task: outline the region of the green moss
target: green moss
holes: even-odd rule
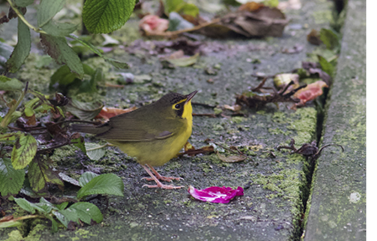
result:
[[[290,124],[291,125],[286,128],[296,131],[297,135],[292,138],[296,141],[294,142],[299,145],[310,142],[315,136],[316,126],[317,122],[316,115],[317,114],[315,109],[311,107],[307,107],[305,108],[301,108],[296,111],[295,116],[297,119]]]
[[[333,21],[333,15],[331,10],[323,10],[321,11],[316,11],[312,13],[313,18],[314,17],[316,25],[317,24],[324,24]]]
[[[11,231],[9,234],[8,232],[8,236],[9,238],[4,241],[18,241],[23,240],[23,237],[19,230],[15,230]]]

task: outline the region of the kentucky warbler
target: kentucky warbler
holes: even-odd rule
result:
[[[192,133],[192,109],[191,100],[197,92],[197,90],[187,95],[172,93],[167,94],[156,102],[142,107],[131,112],[122,114],[111,118],[107,123],[97,126],[93,126],[78,124],[72,125],[72,130],[92,134],[96,134],[96,137],[103,138],[130,156],[136,157],[137,161],[147,172],[152,178],[143,178],[147,180],[154,180],[157,185],[143,185],[151,188],[178,189],[184,186],[163,185],[158,179],[165,181],[180,180],[180,177],[165,177],[160,175],[152,166],[161,166],[174,157],[183,147]]]

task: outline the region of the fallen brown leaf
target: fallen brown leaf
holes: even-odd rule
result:
[[[321,44],[322,44],[322,40],[320,38],[320,34],[317,30],[313,29],[312,29],[310,33],[307,36],[307,41],[312,44],[317,46]]]
[[[240,162],[246,159],[248,157],[241,155],[234,155],[226,156],[221,154],[220,155],[218,151],[217,154],[217,155],[221,161],[229,163]]]
[[[106,120],[109,120],[110,118],[121,114],[130,112],[137,109],[137,107],[131,107],[126,109],[122,109],[110,107],[103,107],[99,114],[95,117],[95,119],[99,119],[102,118]]]

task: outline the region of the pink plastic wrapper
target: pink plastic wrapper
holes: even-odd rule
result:
[[[236,196],[242,196],[244,195],[243,191],[244,191],[242,187],[238,187],[237,189],[233,189],[230,187],[217,187],[215,186],[200,190],[195,189],[193,186],[189,186],[188,192],[196,199],[198,200],[216,203],[229,203],[231,199],[232,199]]]

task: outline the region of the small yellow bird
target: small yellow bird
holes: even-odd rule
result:
[[[149,181],[154,180],[157,185],[143,185],[151,188],[178,189],[184,186],[163,185],[159,180],[171,182],[173,180],[179,180],[182,178],[176,177],[163,177],[152,167],[157,166],[161,166],[177,155],[191,135],[193,122],[192,119],[192,108],[191,101],[197,92],[197,90],[187,95],[175,93],[169,93],[154,103],[142,107],[131,112],[112,117],[104,124],[97,126],[93,126],[78,124],[72,125],[72,130],[87,133],[94,134],[98,137],[106,140],[117,147],[129,156],[136,157],[137,161],[147,172],[152,178],[143,178]]]

